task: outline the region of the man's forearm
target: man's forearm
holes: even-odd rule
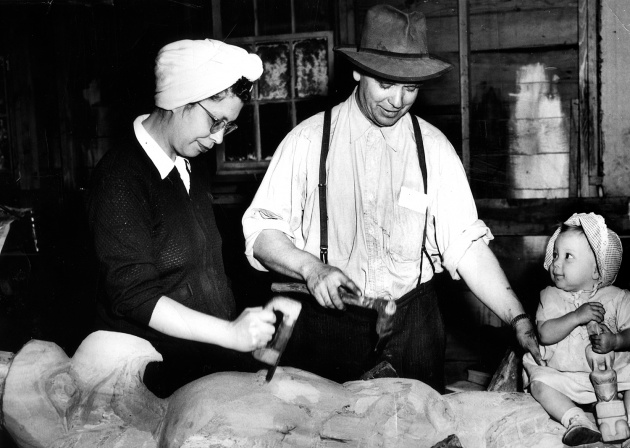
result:
[[[473,293],[505,322],[512,324],[519,345],[525,350],[530,352],[536,363],[540,365],[545,365],[545,361],[541,357],[536,332],[530,319],[512,319],[524,313],[524,309],[510,285],[495,256],[487,245],[481,240],[477,240],[471,245],[458,265],[458,271]]]
[[[303,280],[307,279],[307,274],[309,267],[322,263],[319,259],[313,255],[296,247],[283,232],[276,230],[263,230],[257,237],[253,247],[253,254],[256,259],[268,269],[296,279]]]
[[[460,275],[472,292],[502,320],[509,324],[513,318],[524,313],[524,309],[510,285],[493,252],[482,240],[477,240],[469,248],[460,262],[457,269]]]

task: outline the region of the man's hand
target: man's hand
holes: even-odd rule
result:
[[[290,277],[305,281],[309,291],[321,306],[329,308],[346,309],[339,293],[341,287],[358,296],[362,295],[361,291],[351,279],[338,268],[325,264],[317,257],[303,250],[297,249],[291,240],[283,233],[277,230],[268,229],[261,232],[254,243],[253,252],[257,260],[269,269]]]
[[[599,327],[600,326],[602,333],[595,335],[590,336],[590,340],[592,347],[593,352],[600,354],[605,354],[615,350],[617,345],[617,334],[612,333],[610,329],[605,325],[600,323]]]
[[[514,325],[514,329],[516,333],[516,337],[519,344],[524,350],[530,353],[538,365],[545,366],[546,362],[542,359],[539,348],[539,344],[535,329],[529,318],[518,320]]]
[[[345,305],[342,301],[339,293],[341,288],[344,288],[350,292],[358,296],[362,294],[360,290],[352,280],[343,273],[340,269],[320,262],[313,265],[305,276],[306,283],[310,292],[321,306],[329,308],[345,309]]]

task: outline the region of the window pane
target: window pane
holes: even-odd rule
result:
[[[221,9],[222,31],[224,38],[232,38],[250,36],[254,36],[254,19],[253,0],[231,0],[231,1],[221,1]]]
[[[263,73],[258,83],[260,100],[279,99],[284,99],[289,98],[290,90],[289,48],[287,42],[282,43],[264,44],[258,46],[257,54],[263,59],[264,68]]]
[[[237,120],[238,129],[228,135],[225,139],[225,161],[235,161],[256,160],[255,139],[253,113],[254,107],[250,104],[244,106]]]
[[[310,39],[301,41],[295,43],[294,52],[296,71],[296,98],[302,98],[318,95],[326,96],[328,92],[328,61],[327,40],[323,38],[321,39]]]
[[[294,3],[296,22],[296,32],[314,32],[331,30],[332,17],[330,0],[306,1],[295,0]]]
[[[259,35],[262,36],[291,33],[291,7],[290,0],[257,0],[257,8],[259,28]],[[299,3],[301,0],[295,0],[295,3]]]
[[[271,157],[282,140],[291,129],[291,103],[273,103],[269,104],[264,104],[260,106],[260,125],[262,154],[263,160]]]

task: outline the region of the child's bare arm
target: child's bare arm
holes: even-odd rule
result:
[[[568,313],[558,318],[550,319],[539,324],[538,329],[540,341],[543,345],[548,345],[556,343],[564,339],[579,325],[584,325],[592,320],[594,320],[599,323],[603,322],[605,311],[603,305],[597,302],[589,302],[582,305],[576,310]]]

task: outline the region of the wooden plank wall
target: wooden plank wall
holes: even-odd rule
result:
[[[627,0],[602,0],[601,19],[603,31],[601,35],[601,77],[602,151],[604,172],[603,183],[603,193],[608,196],[630,196],[630,126],[630,77],[627,72],[630,65],[630,10]]]

